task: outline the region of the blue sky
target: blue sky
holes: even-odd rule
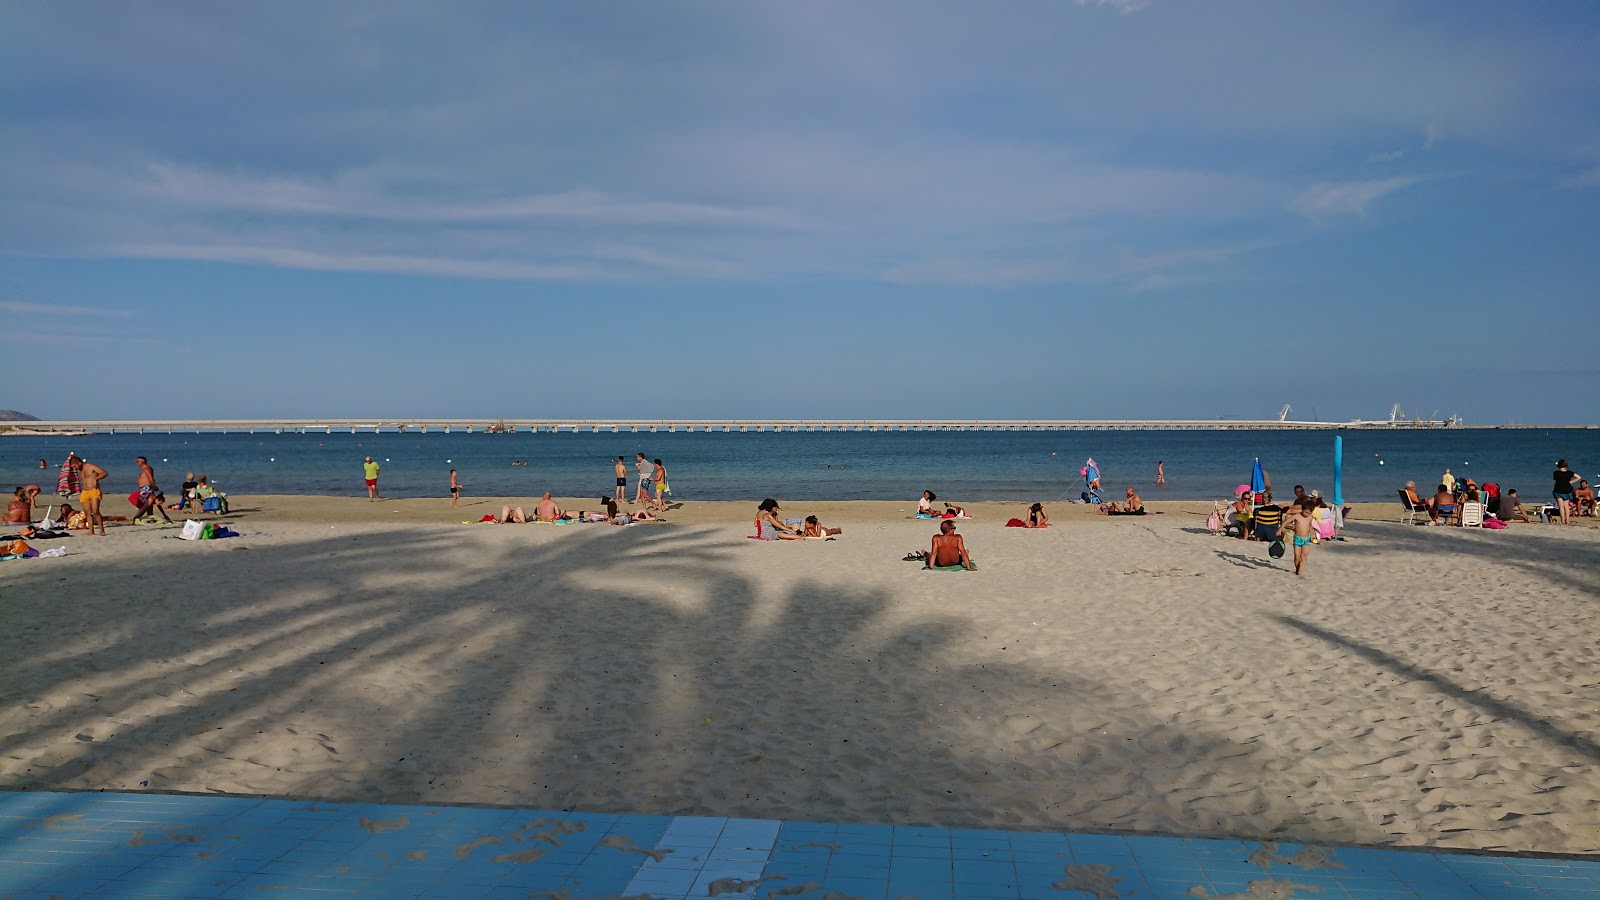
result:
[[[1595,422],[1600,391],[1600,7],[1586,3],[1272,3],[1064,1],[1044,3],[531,3],[0,4],[0,310],[9,346],[0,359],[1,405],[53,418],[192,416],[635,416],[1268,417],[1289,402],[1299,417],[1379,417],[1395,402],[1478,421]]]

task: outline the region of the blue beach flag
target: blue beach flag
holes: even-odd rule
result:
[[[1342,508],[1344,501],[1342,495],[1342,435],[1336,435],[1334,441],[1333,488],[1333,495],[1332,502],[1336,508]]]
[[[1255,458],[1252,472],[1250,478],[1250,487],[1253,492],[1259,493],[1266,490],[1265,479],[1262,466],[1259,458]]]

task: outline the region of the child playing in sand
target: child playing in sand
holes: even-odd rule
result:
[[[1297,576],[1301,576],[1309,554],[1310,545],[1317,542],[1317,525],[1315,517],[1316,501],[1308,497],[1303,499],[1292,508],[1293,512],[1284,518],[1284,528],[1290,531],[1292,535],[1294,570]]]

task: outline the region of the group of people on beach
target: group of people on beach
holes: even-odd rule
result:
[[[1432,525],[1463,525],[1463,512],[1469,504],[1478,504],[1481,512],[1499,528],[1514,522],[1532,523],[1532,514],[1523,506],[1516,488],[1505,488],[1493,482],[1478,483],[1471,478],[1456,479],[1450,468],[1446,468],[1433,495],[1420,497],[1415,481],[1407,481],[1403,490],[1412,509],[1426,513]],[[1562,524],[1571,524],[1574,517],[1596,515],[1596,496],[1588,481],[1569,468],[1566,459],[1559,459],[1553,472],[1552,505],[1537,512],[1543,522],[1554,518]]]
[[[642,451],[636,453],[634,467],[638,473],[633,503],[644,509],[663,513],[668,510],[667,496],[671,491],[667,478],[667,469],[661,458],[648,459]],[[611,498],[600,498],[600,503],[626,504],[630,476],[625,456],[619,455],[612,466],[615,478],[615,491]],[[379,500],[378,479],[382,468],[368,455],[363,463],[365,483],[371,500]],[[464,486],[460,480],[458,470],[453,468],[449,470],[449,491],[452,507],[458,505]],[[528,460],[513,461],[513,465],[528,466]]]
[[[129,516],[106,515],[102,509],[105,479],[109,477],[108,470],[73,453],[62,464],[56,493],[65,499],[77,494],[83,507],[80,511],[63,502],[61,512],[54,521],[64,522],[69,529],[86,530],[92,535],[105,535],[105,523],[131,521]],[[224,496],[208,483],[206,476],[189,473],[182,486],[179,503],[169,508],[165,492],[158,486],[154,470],[145,456],[137,456],[134,462],[137,470],[135,490],[128,495],[128,501],[134,508],[132,522],[151,521],[173,524],[167,509],[186,511],[191,503],[202,507],[207,499],[215,497],[221,502]],[[4,520],[4,524],[31,524],[36,499],[42,492],[37,483],[16,488]],[[46,460],[40,459],[40,469],[47,469]]]
[[[657,516],[650,509],[646,508],[630,512],[622,511],[615,498],[605,497],[598,498],[599,507],[596,511],[581,510],[575,513],[564,510],[553,500],[551,492],[546,491],[535,508],[534,515],[530,518],[522,507],[503,506],[499,516],[488,516],[483,521],[493,521],[500,524],[525,524],[530,522],[558,524],[589,523],[606,523],[616,525],[625,525],[656,520]]]
[[[788,540],[824,539],[843,534],[843,528],[831,528],[824,526],[816,515],[810,515],[797,522],[783,519],[778,514],[781,508],[777,501],[767,497],[758,506],[755,519],[756,534],[751,537],[763,541]]]

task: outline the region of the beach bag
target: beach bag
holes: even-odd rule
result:
[[[206,512],[219,512],[221,508],[221,499],[215,496],[205,498],[202,502],[202,509]]]
[[[1222,527],[1222,520],[1220,515],[1215,511],[1210,514],[1207,520],[1207,526],[1208,530],[1214,533],[1220,531]]]
[[[179,535],[179,539],[191,541],[201,539],[203,532],[207,526],[200,522],[195,520],[186,520],[186,521]]]
[[[1275,559],[1281,559],[1285,554],[1285,543],[1281,540],[1276,540],[1268,547],[1268,552],[1271,557]]]

